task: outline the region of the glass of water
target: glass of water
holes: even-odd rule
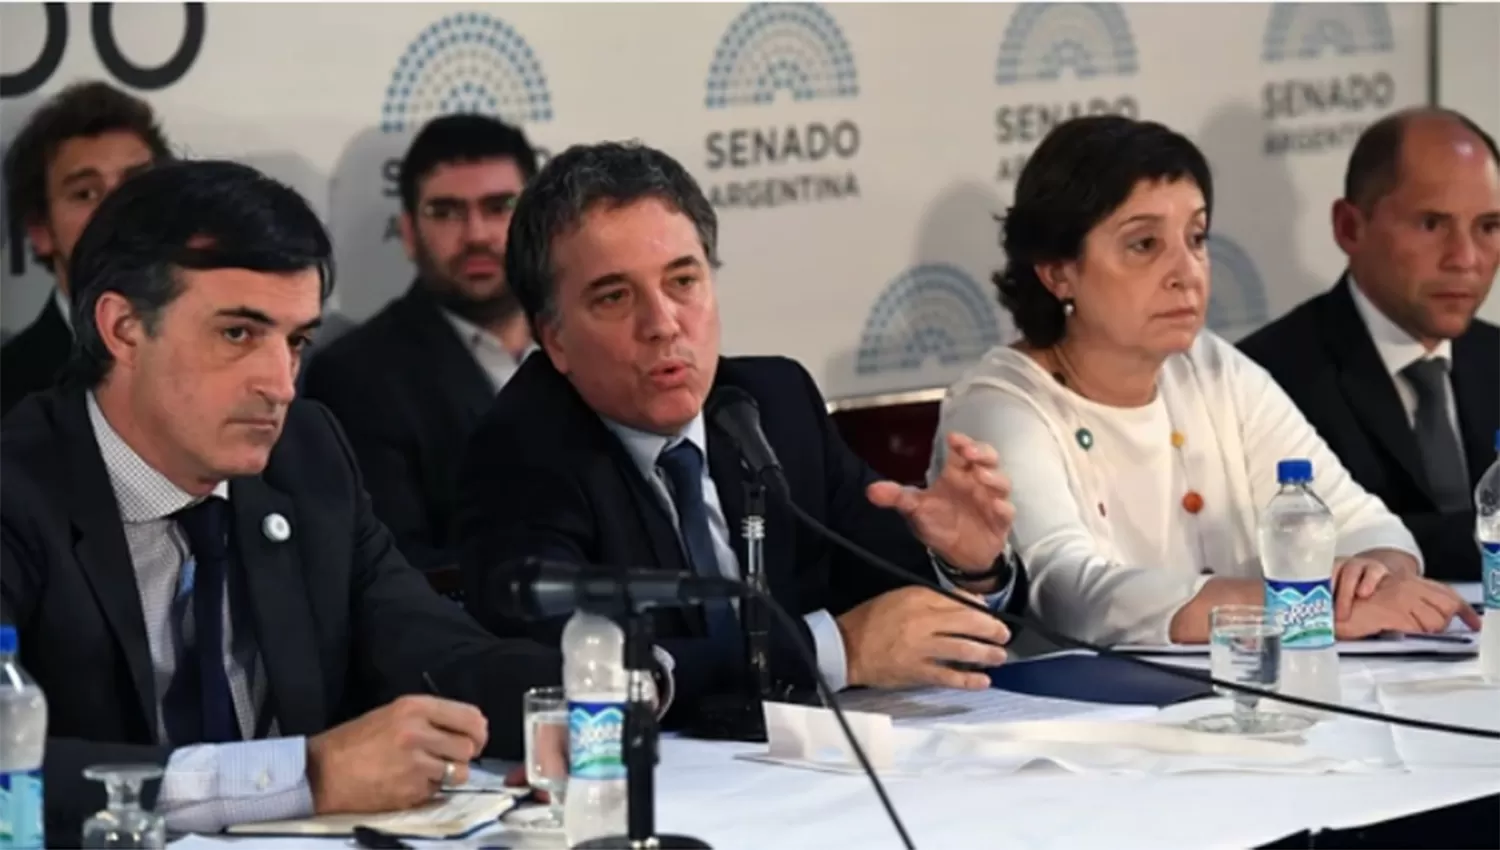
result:
[[[569,773],[569,727],[566,696],[562,687],[531,688],[524,696],[526,776],[528,785],[533,789],[548,792],[550,804],[549,819],[538,823],[534,826],[560,828],[563,824],[563,808]]]
[[[84,825],[81,844],[86,848],[164,848],[166,844],[165,819],[141,807],[141,789],[145,782],[160,778],[164,769],[156,765],[141,764],[90,766],[83,771],[85,778],[105,783],[108,807],[90,818]]]
[[[1229,605],[1214,608],[1210,615],[1210,652],[1211,674],[1215,679],[1273,692],[1277,690],[1280,682],[1284,626],[1275,613],[1261,606]],[[1278,711],[1266,711],[1261,706],[1262,696],[1216,687],[1219,693],[1233,700],[1232,712],[1199,718],[1189,725],[1201,731],[1247,735],[1283,734],[1298,731],[1299,717]]]

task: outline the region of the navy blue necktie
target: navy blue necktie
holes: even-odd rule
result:
[[[703,487],[704,458],[697,447],[687,440],[682,440],[659,455],[658,464],[670,481],[682,539],[693,571],[700,576],[722,578],[712,541]],[[728,652],[733,652],[739,646],[741,633],[734,610],[729,600],[714,600],[703,605],[710,639]]]
[[[177,746],[199,743],[219,743],[239,740],[241,736],[225,665],[223,646],[223,599],[230,559],[227,543],[228,505],[223,499],[212,497],[172,515],[187,536],[194,563],[192,598],[194,639],[181,656],[179,667],[163,699],[164,720],[171,743]]]

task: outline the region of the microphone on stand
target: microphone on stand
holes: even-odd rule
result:
[[[738,598],[747,592],[740,582],[727,578],[696,576],[673,571],[586,565],[529,557],[508,566],[503,579],[492,585],[491,600],[496,610],[508,617],[527,620],[536,620],[570,614],[577,610],[618,618],[653,608],[693,606],[707,601]]]

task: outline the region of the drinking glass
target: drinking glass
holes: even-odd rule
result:
[[[1210,614],[1210,655],[1211,675],[1218,680],[1251,686],[1265,691],[1276,691],[1280,682],[1284,626],[1275,613],[1262,606],[1228,605],[1214,608]],[[1304,718],[1283,712],[1267,712],[1260,707],[1262,697],[1215,686],[1217,692],[1233,699],[1232,711],[1198,718],[1189,725],[1201,731],[1248,735],[1286,734],[1300,731],[1310,725]]]
[[[85,768],[83,773],[86,778],[105,783],[108,801],[107,807],[90,818],[84,825],[81,844],[86,848],[164,848],[166,844],[165,819],[143,808],[140,801],[141,789],[145,782],[160,778],[163,774],[163,767],[146,764],[122,764],[118,765],[96,765]]]
[[[563,826],[563,808],[569,773],[569,725],[566,696],[562,687],[543,687],[528,690],[524,697],[526,775],[528,785],[534,789],[547,792],[549,796],[549,816],[547,820],[536,822],[535,826],[547,828]]]

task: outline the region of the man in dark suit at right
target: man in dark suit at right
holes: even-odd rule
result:
[[[90,81],[67,87],[38,109],[16,136],[6,154],[4,166],[9,220],[25,231],[36,261],[50,269],[57,285],[38,317],[0,349],[0,417],[28,394],[51,386],[69,355],[73,342],[69,301],[69,255],[95,208],[124,179],[170,157],[168,143],[149,104],[104,82]]]
[[[779,357],[722,357],[715,285],[717,218],[700,188],[677,161],[647,146],[609,144],[574,147],[549,162],[523,194],[511,225],[505,270],[542,346],[502,391],[471,440],[461,483],[459,532],[468,605],[480,621],[501,633],[529,627],[508,619],[490,600],[515,560],[531,556],[615,567],[645,566],[710,576],[740,577],[746,551],[739,531],[748,504],[739,455],[729,434],[704,410],[711,390],[740,390],[757,402],[767,439],[782,460],[792,500],[837,532],[911,572],[952,582],[995,605],[1024,603],[1022,572],[1007,546],[1012,509],[994,450],[955,435],[941,476],[924,489],[883,482],[839,439],[812,378],[798,363]],[[772,633],[770,665],[774,689],[807,689],[813,678],[791,641],[803,643],[836,690],[847,685],[989,687],[988,675],[952,664],[991,666],[1001,663],[1009,633],[997,620],[890,576],[803,528],[774,496],[766,502],[765,571],[772,594],[800,622],[798,634]],[[688,722],[709,697],[744,690],[745,658],[736,611],[726,603],[690,611],[660,610],[654,624],[669,724]],[[557,642],[563,622],[550,621],[529,626],[538,639]]]
[[[1500,328],[1475,318],[1492,285],[1500,259],[1500,159],[1494,140],[1464,116],[1446,109],[1423,108],[1398,112],[1371,125],[1357,141],[1348,165],[1344,195],[1333,206],[1333,236],[1348,257],[1348,271],[1333,289],[1310,300],[1241,342],[1241,348],[1274,375],[1359,483],[1404,519],[1422,549],[1427,577],[1455,581],[1479,580],[1473,490],[1495,455],[1495,437],[1500,425]]]
[[[401,237],[418,276],[406,293],[310,360],[303,394],[326,404],[344,426],[358,459],[378,517],[390,528],[404,554],[419,569],[434,570],[457,565],[452,535],[458,477],[466,438],[532,347],[529,329],[504,275],[507,229],[516,200],[537,169],[537,155],[521,130],[486,115],[456,114],[432,119],[415,137],[400,166]]]

